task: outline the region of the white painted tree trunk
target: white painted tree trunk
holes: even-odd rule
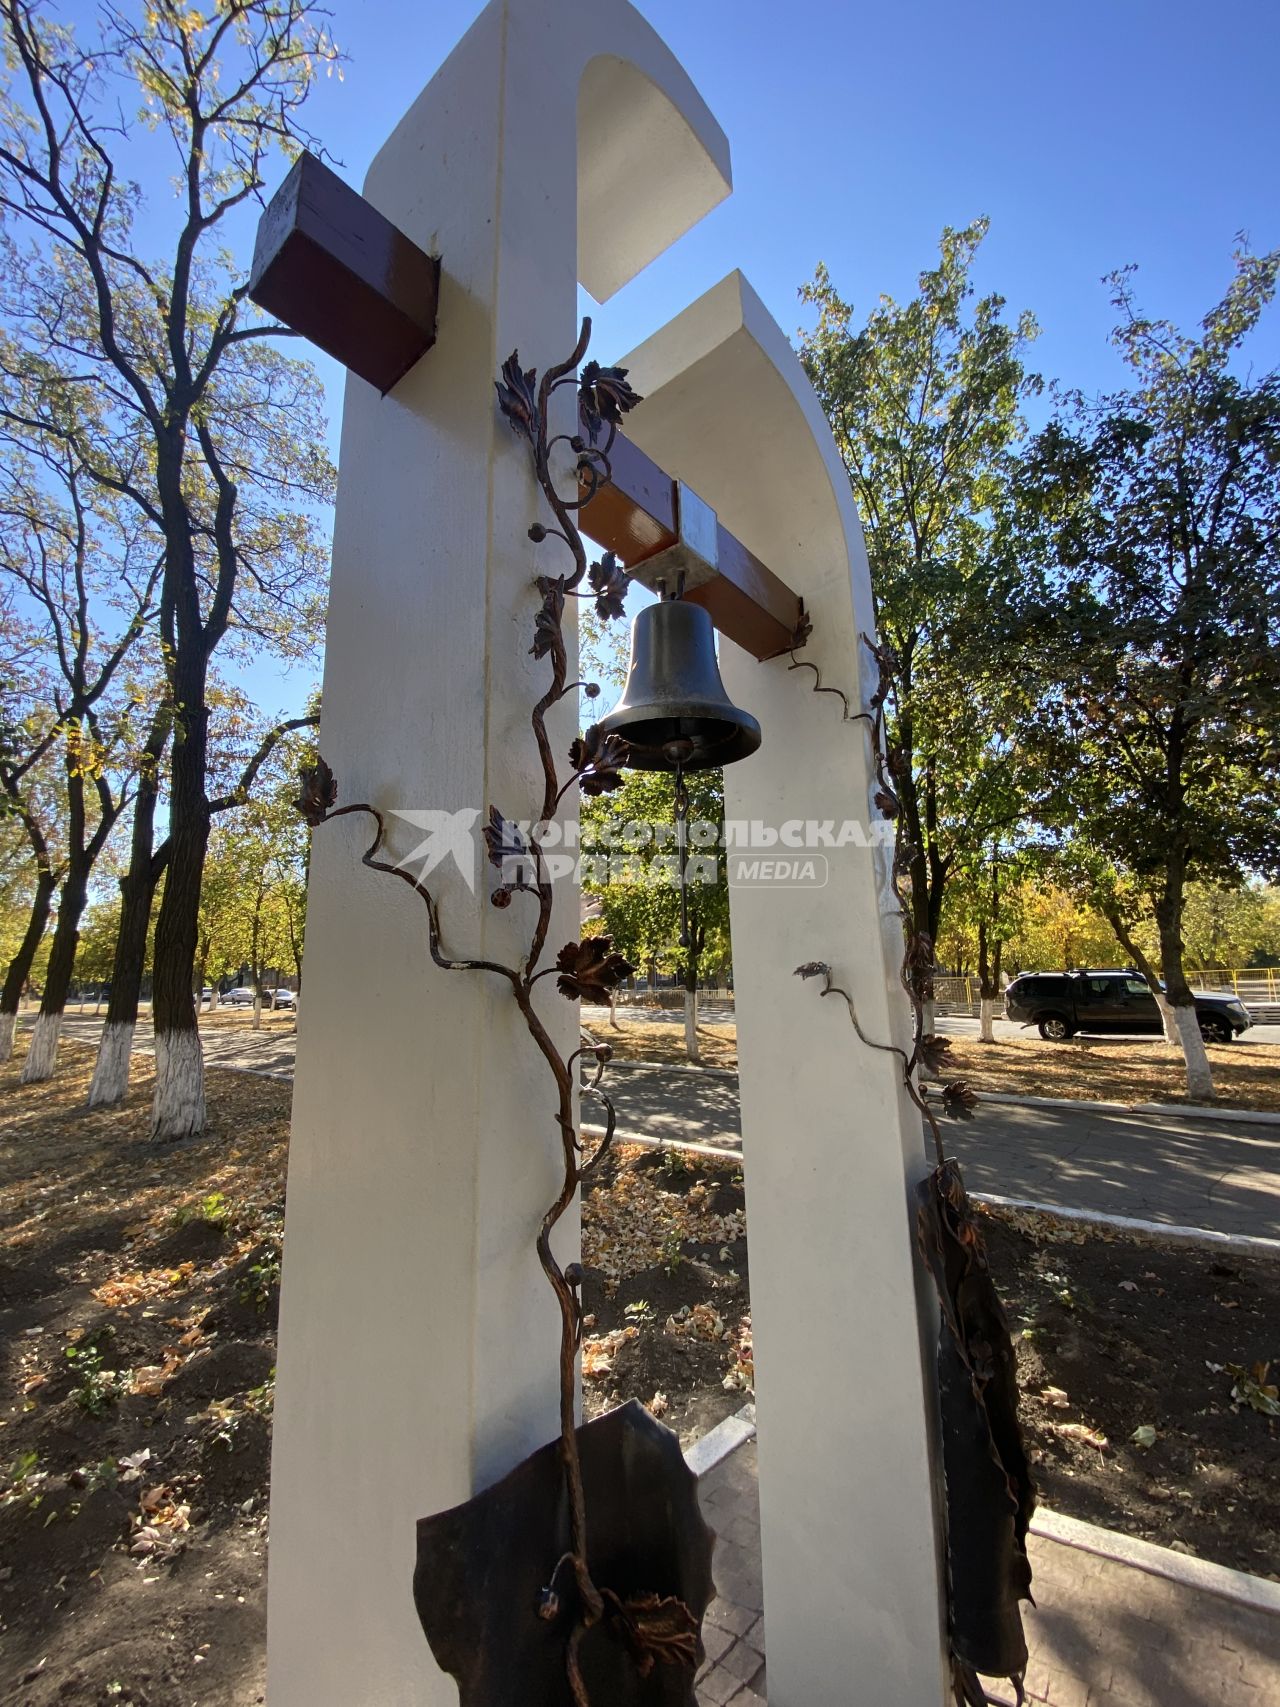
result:
[[[21,1083],[41,1082],[51,1078],[55,1070],[62,1019],[61,1012],[54,1014],[38,1014],[34,1027],[29,1050],[20,1075]]]
[[[88,1097],[89,1107],[108,1106],[122,1101],[128,1090],[131,1053],[135,1027],[134,1023],[125,1021],[105,1024],[100,1043]]]
[[[1163,1028],[1165,1043],[1180,1048],[1181,1041],[1174,1010],[1162,992],[1152,991],[1159,1012]]]
[[[980,1041],[987,1042],[994,1042],[994,1021],[996,1006],[995,999],[984,997],[980,999]]]
[[[210,1013],[214,1011],[219,1007],[219,991],[216,982],[211,988],[211,994],[209,1006]]]
[[[12,1058],[13,1044],[17,1018],[16,1014],[6,1013],[0,1013],[0,1063],[8,1062]]]
[[[253,1006],[253,1017],[252,1021],[253,1029],[261,1030],[263,1005],[262,994],[260,990],[255,990]]]
[[[202,1051],[198,1033],[193,1029],[189,1031],[159,1032],[155,1036],[156,1081],[152,1141],[175,1141],[198,1134],[203,1128],[205,1116]]]
[[[700,1057],[697,1033],[697,992],[686,988],[684,992],[684,1020],[685,1042],[687,1058],[691,1063],[700,1064]]]
[[[1211,1101],[1216,1095],[1210,1064],[1194,1006],[1175,1006],[1173,1010],[1185,1063],[1188,1096],[1194,1102]]]

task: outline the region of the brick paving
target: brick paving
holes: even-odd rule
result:
[[[1030,1700],[1051,1707],[1203,1707],[1231,1703],[1238,1707],[1280,1707],[1280,1617],[1236,1604],[1042,1537],[1032,1536],[1031,1551],[1038,1608],[1025,1610],[1031,1659],[1025,1683]],[[751,1441],[703,1477],[699,1492],[707,1520],[718,1533],[714,1569],[719,1596],[709,1610],[703,1632],[707,1659],[698,1676],[697,1693],[702,1707],[762,1707],[767,1698],[755,1443]],[[1007,1684],[991,1683],[993,1700],[1012,1699]]]

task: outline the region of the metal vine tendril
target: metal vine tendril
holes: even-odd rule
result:
[[[603,1619],[634,1655],[643,1676],[656,1661],[695,1665],[698,1623],[681,1601],[644,1594],[624,1601],[593,1583],[587,1559],[585,1498],[574,1411],[576,1357],[582,1341],[581,1266],[573,1262],[562,1270],[551,1249],[551,1234],[582,1184],[597,1172],[612,1144],[616,1121],[612,1103],[599,1084],[612,1050],[583,1034],[583,1044],[565,1059],[533,1007],[533,990],[540,979],[555,975],[562,996],[608,1005],[609,993],[634,970],[605,935],[567,943],[548,967],[540,967],[552,916],[552,890],[537,829],[526,836],[492,804],[484,832],[489,861],[505,876],[489,896],[493,906],[510,907],[517,893],[533,896],[536,908],[524,967],[445,952],[436,899],[420,880],[380,854],[387,831],[382,813],[367,803],[337,806],[337,781],[323,758],[303,773],[297,808],[313,826],[350,814],[366,814],[377,828],[361,860],[368,868],[405,881],[425,903],[431,959],[445,971],[487,972],[504,979],[554,1082],[564,1174],[561,1189],[542,1217],[536,1243],[539,1262],[557,1298],[561,1321],[559,1352],[560,1447],[568,1504],[570,1547],[553,1568],[537,1607],[538,1616],[553,1622],[566,1608],[566,1590],[573,1596],[565,1667],[575,1707],[590,1707],[577,1655],[584,1634]],[[591,566],[575,517],[612,478],[610,454],[622,416],[640,400],[627,383],[625,370],[588,363],[577,373],[591,336],[587,317],[569,359],[538,374],[522,368],[514,351],[495,384],[499,408],[515,433],[529,444],[536,479],[558,525],[533,524],[527,532],[536,544],[555,537],[568,548],[573,561],[570,573],[535,579],[541,602],[534,621],[532,656],[551,659],[551,681],[531,710],[531,725],[545,784],[536,823],[547,824],[573,784],[596,795],[620,788],[626,743],[590,728],[569,749],[570,774],[562,786],[546,725],[547,712],[581,685],[591,699],[595,685],[569,681],[563,621],[566,597],[594,597],[602,619],[620,615],[625,573],[611,557]],[[581,1090],[604,1105],[606,1134],[585,1161],[573,1117],[573,1068],[585,1056],[595,1057],[596,1075]],[[579,418],[587,433],[549,434],[550,398],[565,386],[576,386]],[[577,490],[572,498],[561,496],[551,469],[551,451],[562,442],[575,454]]]
[[[809,669],[815,678],[812,692],[834,694],[842,700],[844,722],[865,721],[870,731],[877,782],[876,805],[886,817],[899,823],[889,881],[904,928],[905,946],[898,973],[913,1009],[912,1051],[871,1038],[863,1031],[852,997],[846,989],[834,983],[830,966],[818,960],[794,969],[801,979],[822,978],[821,996],[834,995],[844,999],[855,1034],[869,1048],[896,1055],[902,1064],[903,1085],[927,1124],[938,1164],[938,1174],[957,1210],[968,1203],[954,1165],[946,1162],[939,1124],[926,1092],[915,1081],[918,1066],[941,1073],[950,1047],[947,1039],[925,1031],[921,982],[933,959],[933,944],[927,933],[917,931],[901,883],[916,850],[901,836],[900,803],[891,778],[895,760],[886,738],[884,710],[893,658],[888,646],[861,635],[877,666],[877,681],[868,709],[854,714],[843,691],[823,686],[818,666],[794,656],[810,636],[810,621],[803,613],[793,640],[791,669]],[[992,1701],[976,1671],[953,1649],[951,1659],[953,1698],[964,1707],[982,1707]],[[943,1112],[956,1118],[971,1119],[978,1097],[962,1078],[943,1083],[940,1096]],[[1025,1699],[1021,1672],[1011,1675],[1018,1707]],[[960,1322],[954,1324],[955,1339],[968,1360],[967,1339]],[[985,1416],[982,1381],[972,1371],[974,1392]],[[1009,1475],[992,1438],[990,1451],[1001,1472]],[[943,1291],[939,1297],[945,1316],[950,1302]]]
[[[822,996],[836,995],[844,999],[856,1034],[866,1046],[900,1058],[905,1089],[926,1122],[939,1166],[946,1160],[939,1124],[926,1091],[916,1083],[916,1070],[922,1065],[933,1072],[943,1070],[950,1047],[946,1038],[925,1031],[920,975],[932,964],[933,943],[927,934],[915,929],[911,910],[900,884],[915,851],[898,834],[889,881],[904,926],[905,948],[898,975],[912,1008],[912,1046],[909,1053],[898,1046],[873,1040],[862,1030],[851,995],[832,981],[831,968],[824,962],[809,962],[795,970],[800,978],[823,977]],[[899,822],[900,803],[891,776],[893,761],[886,735],[884,707],[888,696],[892,657],[888,646],[861,635],[877,667],[877,678],[868,709],[854,713],[843,691],[823,685],[819,667],[794,655],[806,642],[812,629],[808,616],[803,614],[792,643],[790,670],[808,669],[815,678],[812,692],[839,696],[843,707],[843,722],[866,722],[870,732],[877,783],[875,803],[886,818]],[[971,1119],[978,1100],[966,1081],[956,1078],[942,1085],[940,1097],[943,1113],[956,1118]]]

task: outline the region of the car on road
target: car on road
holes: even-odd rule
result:
[[[255,999],[255,990],[249,986],[238,986],[223,994],[222,1001],[233,1006],[241,1006],[252,1005]]]
[[[272,992],[266,992],[272,999],[272,1006],[278,1009],[296,1009],[297,1003],[297,995],[295,991],[285,987],[280,987]]]
[[[1042,1038],[1052,1041],[1066,1040],[1078,1033],[1105,1034],[1127,1033],[1161,1034],[1163,1029],[1157,1005],[1144,979],[1134,971],[1082,971],[1067,973],[1025,973],[1011,980],[1005,993],[1007,1018],[1024,1025],[1036,1025]],[[1207,1043],[1229,1043],[1253,1024],[1247,1009],[1233,994],[1192,991],[1201,1033]]]

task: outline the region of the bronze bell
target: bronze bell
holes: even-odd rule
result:
[[[628,765],[637,769],[688,772],[720,767],[750,756],[762,743],[758,721],[730,701],[722,683],[715,652],[713,623],[705,609],[680,598],[651,604],[640,611],[632,624],[630,664],[622,698],[598,726],[602,735],[617,734],[629,747]]]

